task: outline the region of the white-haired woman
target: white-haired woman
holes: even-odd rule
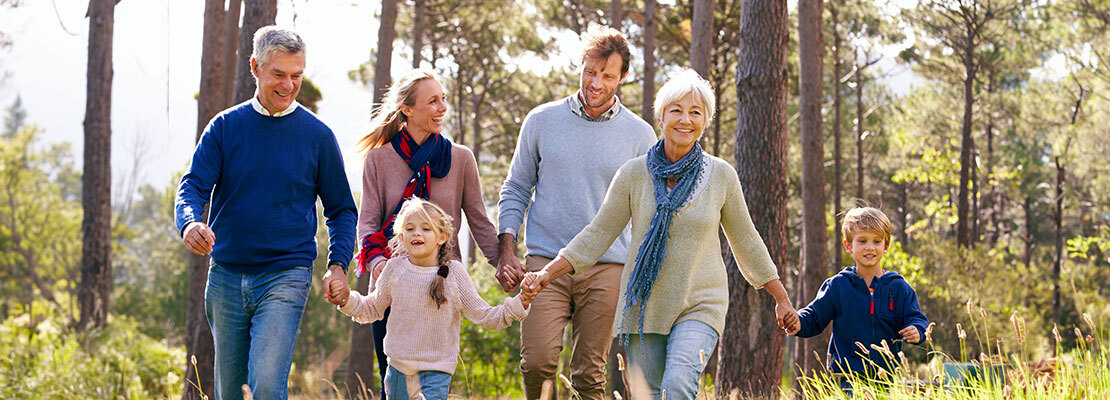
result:
[[[418,197],[431,201],[445,210],[453,218],[454,230],[450,245],[451,259],[461,260],[457,237],[464,212],[473,237],[488,260],[497,260],[499,248],[496,230],[486,214],[476,161],[470,149],[453,143],[440,134],[448,108],[443,86],[431,72],[415,70],[399,78],[386,94],[382,104],[373,113],[370,132],[358,142],[360,152],[364,154],[363,188],[357,228],[361,246],[357,259],[357,274],[372,270],[372,278],[376,279],[389,258],[388,241],[393,237],[392,222],[402,203],[409,198]],[[387,356],[382,352],[389,310],[385,318],[372,324],[380,375],[385,376]],[[360,280],[359,290],[368,290],[364,285],[365,280]]]
[[[615,176],[597,216],[542,270],[525,277],[526,290],[541,290],[551,280],[569,272],[579,272],[595,263],[630,221],[633,243],[621,280],[621,292],[613,335],[622,337],[627,344],[629,361],[642,370],[655,398],[664,389],[669,399],[693,399],[697,396],[699,375],[704,368],[699,353],[711,354],[724,327],[728,303],[727,271],[720,253],[718,226],[723,227],[744,278],[753,286],[766,288],[775,299],[778,324],[793,326],[798,319],[767,250],[750,218],[736,172],[725,160],[705,154],[697,142],[713,115],[715,98],[710,85],[691,70],[684,70],[661,87],[655,101],[655,117],[663,137],[647,154],[624,164]]]

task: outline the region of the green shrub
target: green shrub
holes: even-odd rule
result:
[[[179,397],[182,389],[184,349],[176,347],[169,347],[141,333],[135,323],[127,318],[112,317],[106,327],[81,333],[73,333],[66,327],[60,326],[55,318],[48,316],[33,321],[28,313],[6,319],[0,327],[0,399],[60,399],[125,398],[134,399]]]

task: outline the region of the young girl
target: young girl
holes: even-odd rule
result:
[[[405,201],[394,222],[395,235],[389,242],[390,249],[395,256],[389,260],[369,295],[351,293],[346,283],[331,288],[337,295],[331,299],[341,311],[363,324],[381,319],[387,307],[392,307],[387,329],[391,333],[385,337],[384,349],[389,365],[384,378],[387,399],[410,399],[421,393],[426,399],[446,399],[452,375],[456,367],[459,350],[460,314],[487,329],[503,329],[514,321],[524,319],[533,296],[524,294],[508,298],[503,305],[492,307],[481,298],[462,264],[458,261],[449,259],[453,219],[442,209],[433,203],[417,198]]]

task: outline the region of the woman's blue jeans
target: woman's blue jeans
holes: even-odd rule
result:
[[[255,399],[286,399],[288,394],[287,384],[299,325],[307,300],[312,278],[309,267],[299,267],[278,271],[255,274],[235,273],[213,262],[210,268],[205,295],[206,313],[213,336],[215,353],[214,371],[216,400],[243,399],[242,385],[248,385]]]
[[[699,388],[699,378],[706,365],[702,361],[702,351],[706,361],[716,346],[719,336],[713,328],[700,321],[688,320],[676,324],[668,335],[652,334],[644,334],[642,346],[638,335],[630,335],[627,353],[631,366],[640,369],[651,391],[652,398],[659,399],[661,391],[665,390],[667,400],[675,400],[696,399]]]

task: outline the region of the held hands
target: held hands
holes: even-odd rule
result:
[[[784,330],[789,336],[795,336],[800,330],[800,319],[796,311],[789,302],[777,302],[775,308],[777,321],[779,328]]]
[[[326,299],[333,304],[342,307],[346,305],[349,298],[350,288],[345,274],[340,266],[334,264],[329,266],[328,270],[322,278],[322,284],[323,294]]]
[[[530,272],[524,275],[523,279],[520,284],[521,296],[527,296],[534,297],[548,285],[551,276],[544,270],[537,272]]]
[[[917,328],[911,325],[904,328],[898,332],[907,343],[916,344],[921,340],[920,333]]]
[[[525,274],[526,270],[524,266],[516,256],[516,249],[515,236],[508,233],[503,233],[498,236],[500,253],[496,265],[497,270],[495,275],[504,291],[507,292],[515,291]]]
[[[182,241],[185,247],[191,252],[197,255],[206,255],[211,253],[215,240],[214,232],[203,222],[190,222],[187,226],[182,237]]]
[[[372,281],[376,282],[379,277],[384,269],[384,268],[388,260],[384,257],[379,257],[374,260],[371,270],[372,272]]]

